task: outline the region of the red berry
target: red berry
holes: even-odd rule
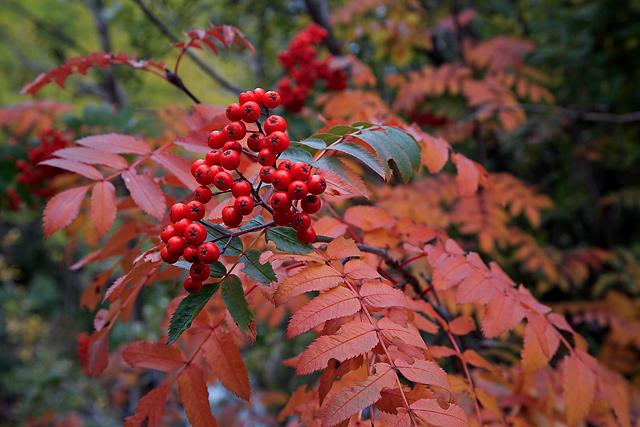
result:
[[[223,152],[230,150],[236,151],[239,154],[243,153],[242,152],[242,148],[241,144],[237,141],[233,140],[235,141],[229,141],[225,143],[222,149]]]
[[[297,162],[292,165],[291,170],[291,174],[294,180],[307,181],[309,178],[311,169],[309,165],[303,162]]]
[[[224,169],[229,170],[235,170],[239,166],[240,162],[240,155],[234,150],[228,150],[224,151],[220,159],[221,165]]]
[[[264,131],[268,134],[278,131],[284,132],[286,130],[287,126],[286,122],[284,118],[278,115],[270,115],[266,120],[264,124]]]
[[[324,177],[320,175],[314,175],[309,178],[307,183],[308,187],[310,193],[315,194],[321,194],[325,191],[327,186],[326,181]]]
[[[277,153],[280,153],[284,151],[288,148],[290,144],[290,140],[288,136],[284,132],[280,131],[276,131],[272,133],[267,137],[267,146]]]
[[[174,224],[174,232],[176,236],[183,237],[186,227],[192,223],[192,221],[187,218],[185,218],[181,220]]]
[[[234,121],[225,126],[224,131],[226,133],[225,138],[227,140],[239,140],[243,139],[246,135],[246,126],[243,122],[239,121]]]
[[[198,183],[204,186],[208,185],[210,184],[209,167],[209,166],[205,164],[200,166],[196,169],[195,178]]]
[[[198,223],[191,223],[185,230],[184,236],[184,240],[191,245],[196,246],[200,245],[206,240],[207,234],[206,230],[202,224]]]
[[[301,202],[301,206],[303,211],[309,214],[313,214],[317,212],[320,208],[322,204],[320,198],[316,195],[311,194],[304,197]]]
[[[223,171],[216,174],[213,183],[219,190],[225,191],[230,189],[233,183],[233,177],[227,171]]]
[[[204,159],[196,159],[198,160],[194,161],[191,167],[191,173],[195,178],[195,173],[198,167],[207,163],[205,161]]]
[[[193,280],[192,276],[188,276],[183,283],[183,288],[190,294],[199,292],[201,290],[203,283],[202,281]]]
[[[172,225],[167,225],[162,231],[160,235],[161,240],[165,243],[167,243],[170,238],[176,235],[174,230],[174,226]]]
[[[314,242],[316,238],[316,234],[315,230],[311,227],[305,229],[297,231],[296,234],[299,241],[303,243],[310,243]]]
[[[311,225],[311,217],[306,213],[300,212],[293,215],[291,223],[292,228],[296,230],[303,230],[309,228]]]
[[[160,255],[161,253],[161,258],[166,262],[170,264],[173,264],[179,260],[180,256],[174,256],[169,254],[166,246],[161,249]]]
[[[220,131],[215,130],[217,131],[213,131],[209,134],[208,141],[208,146],[213,149],[221,149],[225,141],[224,134]]]
[[[231,103],[227,108],[225,112],[227,117],[230,121],[236,121],[241,120],[241,107],[239,103]]]
[[[271,150],[267,148],[265,148],[258,153],[258,163],[263,166],[272,166],[275,164],[276,158],[276,154]]]
[[[288,226],[291,222],[293,215],[293,214],[290,208],[288,211],[282,212],[274,211],[273,216],[274,221],[277,225],[282,226]]]
[[[170,209],[169,217],[172,223],[174,223],[174,224],[180,220],[187,217],[188,208],[186,204],[180,203],[175,203]]]
[[[197,256],[200,261],[206,264],[211,264],[215,262],[219,259],[220,254],[219,249],[214,243],[210,242],[206,242],[202,244],[197,248]]]
[[[253,210],[254,206],[254,201],[248,196],[240,196],[235,200],[234,205],[235,209],[242,215],[246,215],[250,214]]]
[[[227,227],[232,228],[237,227],[242,221],[242,216],[238,210],[231,206],[226,206],[228,207],[223,208],[222,213],[223,221]]]
[[[261,106],[264,105],[263,97],[266,92],[264,89],[260,88],[257,88],[253,90],[253,94],[255,95],[255,101],[257,104]]]
[[[183,254],[184,259],[188,262],[193,262],[197,259],[198,255],[198,246],[194,246],[190,245],[191,246],[188,246],[184,249]]]
[[[260,171],[259,174],[260,179],[265,183],[271,183],[273,178],[273,173],[277,170],[271,166],[263,166]]]
[[[190,277],[195,281],[203,282],[209,278],[210,274],[210,266],[200,261],[195,261],[192,265],[190,269]]]
[[[199,220],[203,218],[205,213],[205,209],[204,204],[196,200],[189,202],[187,206],[188,208],[187,214],[187,218],[191,220],[191,221],[195,221]]]
[[[249,182],[245,181],[240,181],[233,183],[231,190],[232,190],[232,195],[237,198],[243,196],[249,196],[251,193],[252,186]]]
[[[293,164],[294,163],[289,160],[282,160],[284,161],[280,162],[277,169],[279,170],[283,170],[283,169],[290,172]]]
[[[242,92],[239,96],[239,105],[243,105],[248,102],[256,102],[256,96],[254,92],[252,91],[244,91],[246,92]]]
[[[275,108],[279,106],[281,101],[280,95],[277,92],[273,91],[269,91],[264,94],[263,99],[264,105],[268,108]]]
[[[205,159],[207,165],[210,166],[220,165],[220,158],[222,154],[222,151],[217,149],[212,149],[206,154]]]
[[[254,152],[256,152],[260,151],[260,147],[262,143],[264,145],[265,137],[262,133],[256,132],[257,133],[253,133],[248,137],[247,142],[248,149]]]
[[[303,181],[297,180],[291,183],[288,188],[288,192],[290,196],[294,199],[301,199],[308,194],[308,187]]]
[[[274,210],[278,212],[285,212],[291,209],[291,205],[292,199],[288,192],[283,191],[279,191],[274,193],[271,199],[271,205]]]
[[[212,192],[210,188],[206,186],[199,186],[201,187],[197,187],[194,191],[194,199],[204,204],[208,203],[212,198]]]
[[[169,239],[166,246],[168,254],[174,257],[180,257],[183,253],[184,249],[187,247],[187,243],[183,237],[174,236]]]
[[[207,173],[207,178],[208,184],[206,185],[213,184],[214,180],[216,175],[225,170],[219,165],[215,165],[210,167]]]
[[[291,174],[287,170],[279,169],[273,175],[272,185],[278,190],[282,190],[286,191],[291,183],[292,179]]]
[[[243,103],[241,111],[242,115],[242,119],[246,122],[255,122],[259,118],[260,114],[260,107],[257,103],[253,101],[248,101],[250,102]]]

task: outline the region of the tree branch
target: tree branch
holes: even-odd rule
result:
[[[340,46],[333,33],[330,21],[329,9],[326,0],[304,0],[310,15],[314,22],[323,27],[328,32],[328,36],[325,42],[331,54],[336,56],[340,56],[343,54]]]

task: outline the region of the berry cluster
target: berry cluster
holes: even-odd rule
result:
[[[40,136],[40,144],[29,149],[27,155],[27,159],[20,159],[16,161],[16,165],[19,170],[17,177],[18,183],[25,185],[28,191],[32,194],[44,197],[49,197],[53,194],[54,190],[49,188],[42,188],[42,184],[49,182],[51,178],[66,171],[50,166],[37,164],[52,157],[52,153],[67,146],[69,141],[62,133],[56,130],[50,130],[43,132]]]
[[[320,175],[312,175],[310,166],[304,162],[278,161],[279,155],[289,147],[290,141],[286,133],[287,123],[281,116],[269,114],[269,110],[280,105],[281,99],[279,93],[259,88],[239,94],[239,102],[227,106],[226,115],[230,122],[220,130],[211,131],[207,142],[211,149],[204,158],[192,162],[191,173],[200,185],[193,193],[194,200],[186,204],[178,202],[171,207],[169,218],[173,225],[166,226],[159,237],[167,245],[161,249],[161,256],[167,263],[175,263],[182,257],[192,264],[189,277],[184,281],[184,288],[190,293],[199,291],[210,274],[210,264],[217,261],[222,253],[213,241],[206,241],[208,234],[202,222],[205,214],[205,206],[214,196],[230,192],[234,198],[233,204],[222,209],[222,220],[228,228],[238,227],[242,222],[244,216],[251,214],[255,206],[261,205],[272,214],[275,225],[290,226],[295,229],[298,239],[304,243],[312,243],[317,236],[311,225],[310,214],[316,213],[321,207],[320,196],[326,189],[326,180]],[[238,170],[242,153],[261,165],[256,187]],[[265,184],[270,185],[276,190],[267,204],[261,197],[258,190]],[[248,130],[246,123],[255,123],[259,131]],[[239,142],[246,138],[246,148]],[[262,115],[266,117],[264,124],[259,120]],[[219,190],[212,193],[211,186]]]
[[[283,106],[290,111],[299,112],[305,104],[306,96],[313,90],[317,80],[324,80],[328,90],[344,90],[347,86],[348,74],[341,68],[332,69],[329,65],[333,56],[329,55],[321,60],[317,58],[318,51],[317,47],[327,38],[328,34],[326,30],[317,24],[312,24],[296,35],[289,45],[288,50],[279,53],[278,58],[280,62],[290,76],[283,77],[278,84],[278,90],[282,97]]]

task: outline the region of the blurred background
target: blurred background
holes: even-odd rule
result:
[[[91,333],[94,311],[81,306],[81,295],[103,268],[103,264],[71,271],[68,267],[101,244],[90,226],[79,222],[45,240],[41,220],[46,201],[69,181],[63,170],[36,165],[56,150],[87,134],[115,132],[155,137],[162,134],[193,103],[184,93],[149,73],[127,66],[94,67],[84,76],[69,76],[63,89],[51,83],[33,97],[19,91],[39,75],[64,63],[68,58],[98,51],[124,52],[174,65],[180,51],[171,44],[185,39],[182,32],[224,23],[239,28],[257,51],[220,48],[218,56],[205,49],[183,59],[179,76],[203,103],[224,106],[236,100],[238,92],[256,87],[283,88],[293,93],[289,109],[283,113],[296,137],[308,136],[322,126],[316,114],[327,114],[323,92],[368,93],[409,122],[416,122],[427,132],[444,135],[462,153],[484,165],[488,171],[510,173],[546,196],[541,219],[523,218],[514,212],[504,231],[519,227],[527,232],[473,244],[482,230],[468,230],[453,221],[449,234],[470,241],[468,246],[499,262],[516,281],[526,283],[537,297],[565,313],[588,340],[595,355],[640,388],[640,269],[640,142],[640,1],[592,0],[555,1],[488,0],[482,1],[192,0],[3,0],[0,4],[0,374],[0,425],[120,425],[124,417],[132,414],[141,395],[140,373],[116,363],[97,379],[86,376],[78,359],[84,333]],[[528,79],[528,90],[511,83],[514,96],[522,106],[523,116],[490,118],[469,132],[458,132],[480,115],[472,96],[451,86],[426,90],[417,76],[435,80],[425,70],[446,66],[468,65],[477,81],[513,68]],[[272,406],[250,408],[269,426],[297,383],[278,362],[307,345],[309,337],[287,344],[281,330],[264,327],[258,330],[259,344],[243,352],[255,389],[271,391]],[[289,85],[303,78],[288,71],[281,52],[313,21],[331,30],[317,56],[328,58],[338,80],[316,81],[299,100]],[[159,339],[164,332],[160,322],[173,295],[168,288],[149,288],[141,297],[131,321],[113,328],[111,349],[138,339]],[[233,408],[239,401],[221,391],[213,395],[220,407]],[[185,417],[176,407],[171,418],[176,425],[185,424]],[[339,58],[348,56],[350,66],[343,69]],[[481,48],[465,55],[470,45]]]

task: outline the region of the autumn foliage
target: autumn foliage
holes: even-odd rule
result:
[[[536,49],[531,41],[504,36],[461,40],[455,60],[385,75],[385,83],[395,94],[390,102],[374,89],[377,81],[370,67],[353,56],[315,60],[317,46],[327,35],[315,25],[301,34],[279,58],[290,75],[280,82],[285,107],[295,112],[309,107],[312,94],[323,127],[294,141],[281,158],[306,162],[328,181],[322,210],[313,216],[318,239],[313,245],[300,243],[291,230],[266,224],[259,206],[242,226],[256,231],[232,237],[222,223],[221,210],[231,202],[223,196],[208,203],[206,220],[213,227],[208,240],[229,236],[219,244],[225,250],[199,293],[186,295],[179,285],[190,265],[182,261],[170,266],[160,260],[160,232],[169,222],[167,209],[173,202],[188,200],[198,184],[190,172],[192,160],[205,156],[208,133],[228,123],[223,106],[200,103],[198,94],[188,94],[196,102],[189,110],[165,109],[158,113],[166,125],[159,136],[108,133],[79,135],[38,163],[68,175],[44,208],[44,235],[93,229],[101,244],[70,267],[75,270],[98,264],[101,269],[82,295],[81,305],[95,312],[94,330],[81,340],[81,360],[87,375],[98,376],[122,359],[129,367],[164,372],[159,382],[141,398],[134,414],[124,419],[124,426],[162,425],[167,402],[180,402],[191,425],[241,425],[228,413],[212,414],[207,387],[215,380],[240,399],[265,405],[279,415],[271,419],[244,419],[244,425],[394,426],[543,425],[633,425],[640,413],[640,398],[629,374],[596,356],[576,325],[593,320],[607,325],[620,341],[636,345],[640,330],[632,307],[616,313],[616,303],[543,302],[538,296],[550,289],[580,287],[605,265],[618,259],[613,251],[588,246],[571,252],[540,246],[536,237],[544,212],[555,209],[552,199],[509,172],[491,171],[486,162],[464,154],[455,144],[483,133],[512,132],[528,120],[521,101],[554,103],[546,75],[525,63],[526,54]],[[396,24],[422,25],[390,7],[390,19],[381,25],[361,2],[350,2],[333,13],[346,41],[361,34],[376,34],[381,53],[401,63],[409,45],[429,50],[435,34],[460,32],[472,24],[476,13],[470,10],[443,18],[433,27],[399,31]],[[315,337],[305,350],[281,362],[306,382],[279,402],[270,391],[253,390],[242,352],[256,345],[260,326],[285,331],[289,341],[305,334]],[[171,287],[161,341],[137,341],[116,349],[110,346],[110,333],[116,322],[128,322],[138,297],[149,286]],[[123,64],[150,72],[187,93],[188,83],[179,78],[178,61],[172,71],[161,62],[137,59],[135,55],[96,52],[84,58],[73,58],[24,87],[22,93],[35,94],[47,83],[62,85],[73,74],[86,74],[89,68]],[[187,41],[175,44],[181,54],[192,48],[254,49],[240,31],[226,25],[187,33]],[[456,96],[470,113],[455,122],[428,110],[429,100]],[[296,68],[301,53],[318,78],[326,79],[326,92],[313,92],[306,68]],[[241,166],[248,180],[255,180],[261,165],[244,155]],[[512,280],[512,271],[529,281]],[[12,130],[19,135],[25,128],[19,124]],[[358,32],[349,25],[364,22]]]

